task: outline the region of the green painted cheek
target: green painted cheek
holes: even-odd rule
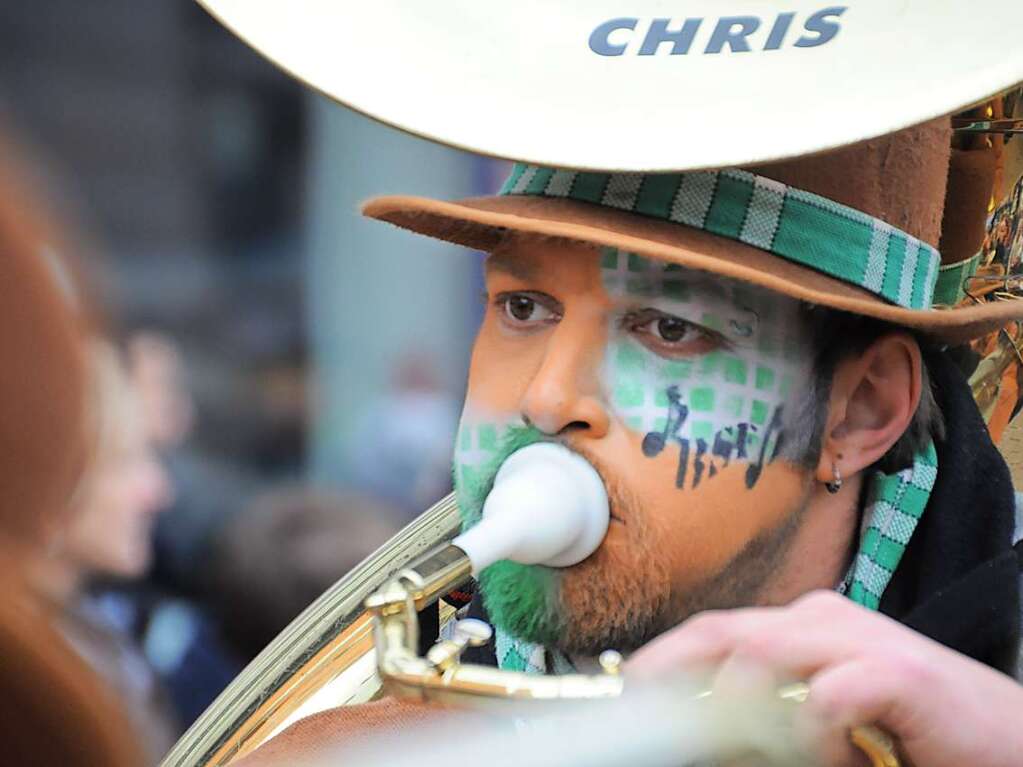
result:
[[[709,440],[717,430],[744,422],[764,424],[775,407],[783,402],[793,377],[764,359],[748,360],[731,353],[716,351],[697,359],[670,361],[661,359],[641,347],[638,342],[623,338],[612,343],[607,357],[612,361],[605,374],[613,408],[628,427],[643,433],[663,428],[669,408],[668,387],[675,387],[681,394],[690,415],[681,436]]]
[[[503,423],[493,419],[478,419],[464,414],[457,436],[453,467],[454,484],[464,528],[470,526],[479,520],[483,503],[492,486],[493,479],[503,462],[516,450],[543,439],[543,433],[532,427],[528,427],[509,419]]]
[[[661,357],[643,345],[635,335],[615,324],[610,331],[611,340],[605,359],[605,387],[613,409],[627,427],[644,436],[644,453],[653,457],[672,442],[698,467],[687,476],[696,481],[734,458],[758,460],[765,451],[759,449],[764,439],[776,445],[780,410],[788,400],[795,383],[809,371],[804,334],[796,322],[794,301],[723,278],[712,280],[691,271],[607,248],[602,254],[603,280],[609,294],[636,308],[651,306],[727,338],[724,347],[700,356],[672,360]]]
[[[527,566],[508,561],[500,561],[484,570],[479,579],[487,610],[492,622],[504,630],[524,640],[538,642],[554,642],[562,630],[558,616],[557,580],[552,569],[536,566]],[[503,423],[475,418],[467,414],[462,418],[456,443],[454,470],[455,488],[464,530],[476,524],[481,517],[483,504],[493,485],[493,480],[504,461],[518,449],[543,440],[544,436],[539,430],[510,421]]]
[[[456,446],[453,469],[453,476],[456,495],[464,529],[478,520],[483,501],[489,489],[489,483],[485,475],[485,470],[497,454],[498,435],[501,428],[496,422],[475,422],[463,417],[456,440]]]
[[[561,634],[563,623],[560,617],[557,596],[557,579],[552,569],[538,566],[527,566],[508,561],[501,561],[485,569],[479,577],[485,606],[492,623],[522,640],[544,644],[554,644]]]

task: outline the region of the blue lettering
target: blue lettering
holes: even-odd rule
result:
[[[836,6],[827,8],[817,12],[810,16],[804,24],[805,30],[816,35],[816,37],[805,35],[801,37],[793,44],[797,47],[814,47],[825,44],[834,38],[841,28],[837,22],[827,20],[831,17],[841,16],[847,9],[847,7]]]
[[[759,18],[750,16],[737,16],[733,17],[723,17],[719,20],[704,53],[711,54],[719,54],[727,43],[733,52],[747,52],[751,50],[746,38],[758,29],[761,22]]]
[[[654,55],[662,43],[668,42],[672,43],[671,55],[683,55],[688,54],[694,38],[702,22],[702,18],[690,18],[685,20],[681,28],[677,30],[668,30],[669,19],[659,18],[653,20],[638,55],[643,56]]]
[[[779,14],[773,26],[763,50],[776,50],[780,48],[787,32],[796,13],[788,12]]]
[[[705,18],[680,18],[676,27],[671,27],[672,18],[651,18],[640,45],[629,45],[640,42],[635,39],[638,26],[646,23],[647,19],[628,17],[609,19],[598,25],[589,36],[589,48],[600,56],[622,56],[627,52],[644,57],[662,54],[664,44],[670,43],[670,55],[677,56],[689,54],[704,24]],[[760,50],[772,51],[787,47],[811,48],[823,45],[834,39],[841,29],[839,18],[848,10],[848,6],[830,6],[808,16],[803,25],[802,34],[793,42],[788,41],[797,33],[790,34],[796,22],[797,12],[780,12],[772,19],[767,19],[770,29]],[[703,52],[707,54],[719,54],[725,51],[743,53],[752,51],[750,40],[762,26],[767,29],[764,19],[754,16],[726,16],[716,19],[707,19],[707,24],[715,23]]]
[[[610,42],[609,37],[614,31],[621,30],[634,31],[639,19],[635,18],[617,18],[603,23],[594,29],[589,38],[589,46],[593,52],[603,56],[622,56],[628,44],[615,45]]]

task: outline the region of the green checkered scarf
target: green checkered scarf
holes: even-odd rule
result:
[[[903,555],[911,537],[926,507],[937,476],[937,454],[933,441],[917,455],[912,466],[895,474],[876,473],[872,478],[864,518],[864,525],[858,552],[838,590],[856,603],[875,610]],[[497,627],[495,640],[496,654],[499,668],[532,673],[569,673],[575,669],[566,656],[537,644],[521,641]]]
[[[916,456],[912,466],[896,474],[888,475],[878,472],[873,476],[867,509],[864,517],[865,523],[858,552],[845,579],[838,589],[855,602],[871,609],[877,609],[883,594],[925,509],[937,477],[937,454],[933,441]]]

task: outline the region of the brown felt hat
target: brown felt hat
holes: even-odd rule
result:
[[[936,246],[944,239],[963,239],[958,230],[982,231],[987,202],[944,215],[952,154],[950,120],[943,119],[822,155],[759,166],[748,171],[730,170],[667,175],[578,173],[518,165],[500,195],[448,202],[412,196],[384,196],[364,204],[363,214],[420,233],[484,251],[493,250],[509,232],[558,237],[611,248],[752,283],[812,303],[879,319],[923,332],[941,342],[958,343],[982,336],[1023,317],[1023,301],[966,302],[933,309],[933,285],[944,272]],[[765,215],[775,214],[773,236],[766,236],[755,225]],[[846,262],[859,251],[863,262],[856,267]]]

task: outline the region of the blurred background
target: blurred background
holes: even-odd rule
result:
[[[144,744],[146,764],[156,764],[179,735],[256,654],[323,590],[450,488],[450,452],[462,398],[470,346],[482,313],[482,256],[360,218],[357,205],[376,193],[407,193],[449,198],[495,192],[508,165],[448,149],[377,124],[315,95],[285,76],[212,20],[193,0],[50,0],[0,4],[0,265],[6,268],[5,391],[23,410],[0,419],[9,473],[59,457],[67,469],[79,452],[88,456],[58,489],[8,474],[0,484],[0,573],[9,592],[24,557],[28,593],[51,609],[0,616],[0,648],[11,647],[4,631],[18,627],[21,655],[59,645],[44,640],[39,617],[68,644],[67,654],[114,693],[106,708],[73,663],[56,676],[55,654],[37,667],[0,664],[31,698],[44,689],[63,735],[78,716],[82,738],[68,747],[80,763],[135,764],[132,744]],[[80,361],[58,327],[16,329],[15,265],[48,270],[57,315],[77,324],[85,346]],[[1004,440],[1018,484],[1023,483],[1023,418]],[[84,390],[88,451],[69,444],[77,431],[77,391]],[[27,519],[37,528],[13,568],[10,543]],[[83,756],[105,725],[112,740],[102,760]],[[24,484],[62,508],[42,508],[13,492]],[[10,726],[20,698],[4,693],[0,727]],[[25,744],[38,757],[37,716]],[[26,291],[21,299],[43,315],[43,303]],[[33,374],[39,379],[34,400],[23,383]],[[117,746],[121,716],[132,732]],[[7,594],[0,611],[18,601]]]
[[[89,246],[81,267],[104,324],[90,354],[96,400],[103,404],[110,449],[96,457],[87,486],[76,496],[82,531],[68,533],[40,567],[39,583],[65,610],[63,633],[140,710],[138,726],[163,733],[146,741],[169,744],[253,656],[316,595],[450,487],[449,451],[459,411],[470,345],[482,310],[481,256],[359,218],[357,203],[381,191],[451,197],[493,192],[508,168],[499,163],[440,147],[374,123],[308,92],[242,44],[189,0],[50,0],[0,5],[0,132]],[[135,539],[114,541],[126,528]]]

